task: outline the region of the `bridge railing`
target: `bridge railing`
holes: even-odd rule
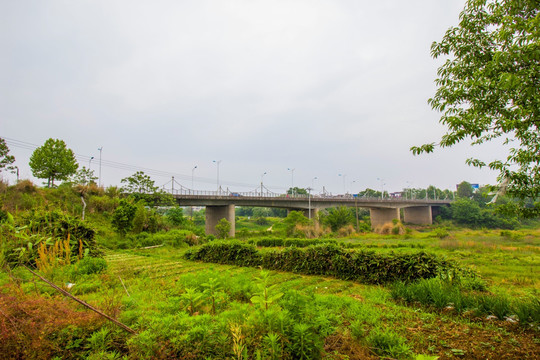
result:
[[[241,198],[248,198],[267,199],[271,198],[307,200],[311,197],[311,201],[338,200],[356,200],[362,202],[379,202],[383,203],[402,202],[409,202],[413,203],[424,202],[438,202],[445,203],[449,201],[449,199],[410,199],[390,197],[389,198],[371,197],[363,197],[355,196],[352,194],[340,194],[336,195],[328,194],[286,194],[262,191],[237,192],[226,190],[194,190],[185,188],[183,189],[174,189],[172,192],[170,188],[167,192],[177,196],[211,197],[230,198],[238,197]]]

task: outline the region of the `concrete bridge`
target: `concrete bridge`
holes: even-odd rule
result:
[[[223,217],[231,223],[230,237],[235,237],[235,206],[284,208],[290,210],[302,211],[308,218],[315,218],[319,209],[344,206],[370,209],[371,227],[376,228],[395,219],[401,220],[400,215],[402,209],[405,223],[424,225],[432,224],[433,217],[437,215],[439,207],[451,204],[449,200],[414,199],[392,198],[364,198],[351,195],[288,195],[265,192],[257,192],[241,193],[226,191],[177,191],[172,194],[180,206],[206,206],[206,234],[216,234],[215,227]]]

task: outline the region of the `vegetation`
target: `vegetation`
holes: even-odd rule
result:
[[[15,160],[14,156],[10,155],[9,154],[9,148],[3,138],[0,138],[0,172],[4,170],[13,171],[15,166],[11,165],[15,162]]]
[[[441,41],[431,46],[433,58],[450,57],[439,69],[437,82],[438,88],[436,94],[429,102],[433,109],[443,112],[440,121],[448,127],[448,131],[437,145],[444,147],[449,147],[468,138],[475,144],[481,144],[502,137],[505,145],[512,144],[506,159],[497,159],[488,164],[478,159],[467,159],[468,164],[479,167],[487,166],[498,171],[501,184],[501,193],[505,190],[516,198],[537,200],[540,195],[540,140],[538,120],[540,116],[540,97],[537,90],[540,86],[540,81],[537,75],[540,71],[540,63],[538,59],[539,43],[539,22],[538,2],[533,0],[503,0],[499,1],[483,0],[469,0],[460,16],[460,24],[449,29]],[[433,152],[435,143],[412,148],[413,153]],[[537,201],[537,207],[524,209],[525,214],[539,214],[540,205]]]
[[[395,220],[386,235],[371,232],[366,210],[357,211],[361,233],[355,230],[357,210],[344,208],[320,212],[317,219],[308,220],[301,212],[291,212],[285,217],[267,217],[274,214],[270,209],[243,208],[249,215],[237,215],[237,239],[227,239],[229,228],[223,228],[224,241],[204,233],[204,210],[194,213],[191,221],[178,206],[157,207],[154,194],[148,198],[113,187],[105,189],[97,187],[90,172],[79,174],[55,188],[40,188],[24,180],[12,186],[0,182],[0,334],[0,352],[10,358],[115,358],[358,359],[394,358],[399,359],[501,358],[534,359],[540,350],[538,345],[540,276],[535,269],[540,266],[538,222],[504,214],[501,209],[512,204],[512,200],[501,196],[494,205],[483,188],[458,198],[450,207],[444,208],[433,227],[407,227]],[[127,327],[120,327],[68,298],[68,293]],[[61,290],[55,290],[29,272],[25,266],[51,281]],[[434,187],[424,190],[424,195],[447,196]],[[88,216],[80,218],[85,208]]]
[[[64,141],[50,138],[44,144],[44,145],[35,149],[30,158],[29,164],[33,175],[38,178],[47,179],[47,186],[49,187],[54,186],[54,180],[66,180],[77,171],[78,165],[76,161],[75,156],[72,150],[68,149]]]

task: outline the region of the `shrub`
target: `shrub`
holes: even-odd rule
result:
[[[185,257],[189,260],[201,260],[207,262],[221,263],[234,265],[260,267],[267,269],[296,272],[311,275],[325,275],[332,276],[342,279],[376,284],[392,282],[397,280],[410,281],[417,279],[435,277],[443,271],[456,268],[456,265],[434,255],[423,252],[412,254],[379,254],[374,252],[347,250],[333,244],[322,244],[300,249],[296,247],[289,247],[279,251],[270,251],[260,252],[252,245],[235,240],[228,242],[213,242],[202,246],[194,251],[186,252]]]
[[[387,356],[400,359],[403,358],[410,358],[412,354],[411,350],[405,343],[405,339],[393,331],[380,328],[374,328],[365,339],[368,345],[373,348],[374,352],[382,356]]]

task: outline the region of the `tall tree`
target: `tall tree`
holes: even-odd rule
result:
[[[129,193],[150,194],[155,193],[159,188],[155,186],[155,182],[147,175],[142,171],[138,171],[131,176],[123,179],[122,178],[121,183],[125,185],[122,187],[122,191]]]
[[[77,171],[78,165],[76,161],[75,156],[72,150],[67,148],[64,141],[50,138],[44,144],[44,145],[36,149],[31,155],[29,164],[33,175],[39,178],[48,180],[48,187],[54,186],[54,180],[66,180]]]
[[[522,199],[539,197],[540,191],[540,17],[538,0],[468,0],[460,16],[459,25],[449,29],[441,41],[432,44],[431,53],[434,58],[447,57],[446,62],[438,69],[437,90],[434,97],[428,101],[433,109],[442,112],[440,122],[448,126],[448,131],[437,144],[433,143],[411,148],[413,153],[432,152],[436,146],[448,147],[470,138],[473,145],[485,143],[497,138],[503,138],[505,147],[509,145],[506,159],[497,159],[487,164],[480,159],[470,158],[466,163],[480,168],[486,166],[498,171],[502,191],[507,190],[509,194]]]
[[[465,181],[463,181],[458,185],[457,190],[457,196],[461,198],[471,198],[473,195],[473,189],[471,184]]]
[[[6,169],[10,171],[11,171],[15,169],[15,167],[11,165],[13,164],[15,160],[14,156],[10,155],[9,154],[9,149],[4,139],[0,137],[0,172]]]

